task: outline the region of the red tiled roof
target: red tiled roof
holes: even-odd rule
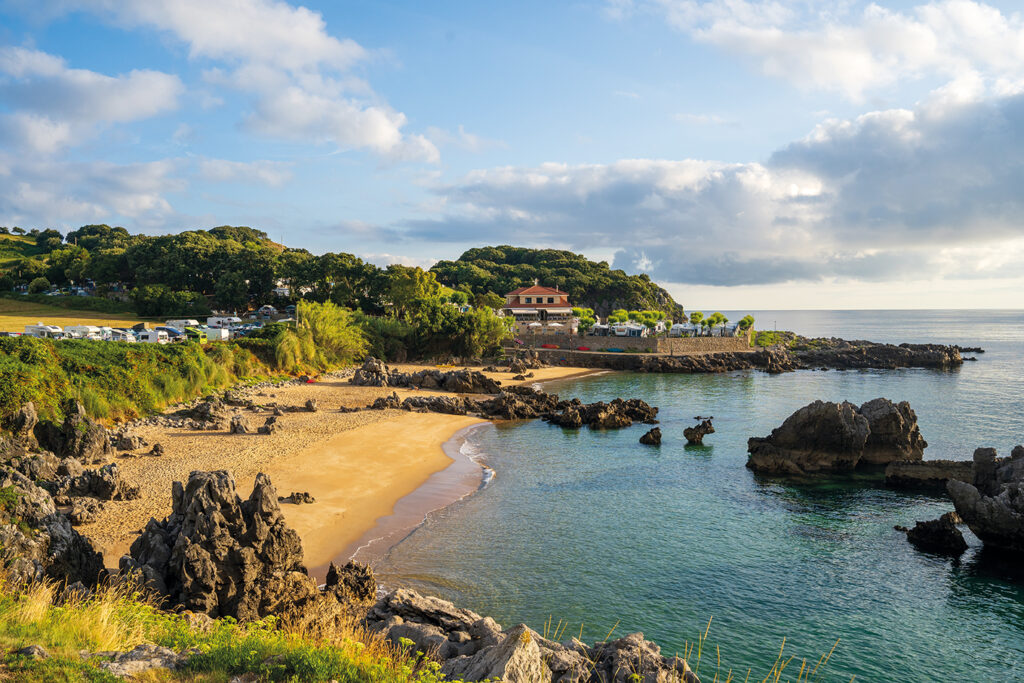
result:
[[[571,306],[565,302],[551,303],[520,303],[518,302],[513,304],[507,304],[503,307],[506,309],[519,309],[552,308],[571,308]]]
[[[521,295],[561,295],[568,296],[568,294],[557,289],[536,285],[520,288],[506,294],[506,296]]]

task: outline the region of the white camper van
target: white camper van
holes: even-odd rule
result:
[[[166,321],[165,325],[180,331],[183,332],[189,327],[198,327],[200,324],[198,320],[192,319],[176,319]]]
[[[131,331],[120,328],[112,328],[109,339],[112,341],[119,342],[134,343],[138,341],[135,336]]]
[[[77,326],[70,326],[64,331],[74,339],[103,340],[101,327],[88,325],[79,325]]]
[[[61,327],[54,325],[46,325],[39,321],[36,325],[26,325],[24,329],[24,335],[40,338],[60,339],[66,337]]]
[[[208,341],[227,341],[230,337],[230,331],[225,327],[221,328],[209,327],[210,326],[201,329],[205,334]]]
[[[139,341],[143,342],[152,343],[165,344],[169,343],[169,337],[166,331],[154,329],[146,329],[139,332]]]
[[[207,325],[212,328],[229,328],[235,325],[241,325],[242,321],[239,317],[233,316],[214,316],[207,319]]]

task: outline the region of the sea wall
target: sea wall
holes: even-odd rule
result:
[[[613,347],[632,352],[660,353],[676,355],[729,352],[747,352],[751,350],[748,336],[730,337],[660,338],[646,337],[611,337],[556,335],[538,335],[520,335],[525,346],[537,348],[545,344],[555,344],[559,349],[570,350],[583,346],[595,351],[603,351]]]

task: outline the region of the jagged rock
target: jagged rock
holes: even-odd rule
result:
[[[969,483],[951,479],[946,483],[947,490],[954,503],[957,512],[970,529],[988,547],[1016,553],[1024,553],[1024,446],[1016,446],[1008,458],[997,458],[995,448],[978,448],[974,454],[973,482]]]
[[[462,398],[437,395],[430,396],[412,396],[408,397],[402,402],[401,407],[407,410],[412,410],[425,409],[426,411],[453,415],[467,415],[466,400]]]
[[[390,396],[384,397],[378,397],[368,408],[376,410],[393,409],[401,409],[401,400],[395,391]]]
[[[654,427],[642,436],[640,438],[639,443],[647,445],[660,445],[662,440],[662,436],[660,428]]]
[[[315,398],[307,399],[304,405],[306,412],[317,412],[318,408],[318,403]]]
[[[645,640],[641,634],[634,634],[609,643],[598,643],[592,649],[574,639],[563,644],[548,640],[522,624],[505,631],[492,619],[455,606],[449,602],[400,588],[381,598],[368,613],[365,624],[399,647],[403,638],[412,641],[416,649],[433,653],[441,663],[442,671],[447,677],[470,681],[497,679],[504,681],[553,681],[558,683],[617,682],[700,683],[683,659],[662,657],[656,645]]]
[[[525,375],[521,374],[519,374],[512,377],[513,381],[524,381],[527,379]]]
[[[230,418],[229,433],[234,434],[246,434],[250,432],[250,429],[245,419],[241,415],[237,415]]]
[[[258,427],[257,432],[260,434],[270,434],[276,432],[278,425],[278,418],[275,416],[271,416],[266,419],[264,425]]]
[[[341,604],[352,611],[362,614],[377,600],[377,583],[370,566],[350,560],[344,566],[339,568],[335,563],[331,562],[325,581],[324,592],[333,596]]]
[[[855,469],[860,463],[881,464],[906,459],[920,460],[925,443],[920,434],[914,412],[906,402],[896,405],[886,399],[874,399],[859,408],[847,402],[839,403],[816,401],[796,411],[780,427],[773,430],[770,436],[762,438],[755,437],[748,440],[748,469],[771,474],[802,474],[821,471]],[[872,433],[872,424],[878,431]]]
[[[80,475],[73,477],[69,476],[60,477],[53,482],[47,484],[55,496],[86,496],[104,500],[131,500],[140,497],[140,488],[123,480],[117,465],[112,463],[95,470],[84,470]]]
[[[149,453],[150,455],[155,457],[159,457],[164,456],[165,452],[164,448],[161,443],[157,442],[158,443],[154,443]]]
[[[907,538],[910,543],[920,550],[931,553],[958,556],[967,550],[968,546],[956,524],[962,522],[956,512],[949,512],[934,520],[916,522],[915,526],[907,531]]]
[[[81,463],[73,458],[65,458],[60,460],[57,468],[56,475],[60,476],[77,477],[83,474],[85,470]]]
[[[361,367],[355,372],[350,380],[352,384],[363,386],[390,387],[413,387],[429,389],[441,389],[454,393],[481,394],[497,394],[500,390],[500,384],[480,372],[466,369],[450,371],[443,371],[436,369],[426,369],[413,373],[405,373],[390,369],[382,362],[374,358],[368,358]]]
[[[229,428],[230,413],[229,409],[221,399],[214,395],[209,395],[190,408],[176,414],[182,417],[189,418],[198,429],[219,431]]]
[[[922,437],[917,424],[917,417],[907,401],[896,404],[885,398],[877,398],[860,405],[859,413],[867,419],[869,431],[861,461],[867,464],[887,464],[896,460],[921,460],[927,443]]]
[[[99,464],[106,463],[113,451],[107,430],[101,425],[88,417],[82,404],[74,400],[69,400],[63,406],[65,418],[61,426],[51,422],[41,422],[36,425],[34,431],[36,438],[41,446],[62,458],[71,457],[87,464]]]
[[[688,444],[702,444],[704,436],[715,432],[711,418],[702,419],[696,418],[701,421],[696,426],[685,428],[683,432],[684,436],[687,440]]]
[[[578,429],[583,426],[583,419],[576,405],[569,405],[559,414],[554,414],[547,418],[549,422],[565,428]]]
[[[12,467],[34,481],[51,480],[56,476],[62,462],[55,456],[47,451],[42,453],[26,454],[12,459],[8,462]]]
[[[898,488],[929,487],[945,487],[946,482],[952,479],[968,482],[973,482],[973,463],[969,461],[937,460],[907,460],[891,462],[885,469],[885,482],[887,486]]]
[[[315,502],[315,498],[307,492],[292,492],[289,496],[285,497],[278,496],[278,502],[282,502],[299,505],[300,504],[311,504]]]
[[[26,402],[13,417],[10,424],[10,431],[15,438],[22,441],[35,441],[34,431],[39,421],[38,415],[33,402]]]
[[[75,498],[72,502],[72,510],[67,514],[73,526],[77,526],[93,522],[97,516],[103,509],[103,503],[93,498],[84,497],[80,498]]]
[[[0,467],[0,489],[7,489],[4,499],[0,506],[0,570],[15,583],[35,581],[46,578],[69,583],[79,581],[91,587],[105,575],[102,556],[94,549],[90,542],[73,529],[67,517],[57,511],[53,498],[47,491],[34,484],[22,474],[8,467]]]
[[[143,673],[155,669],[164,669],[175,670],[179,668],[187,661],[186,657],[166,648],[151,644],[140,644],[130,651],[122,653],[116,653],[112,660],[100,663],[100,668],[115,676],[123,678],[134,678]]]
[[[132,544],[130,554],[121,558],[121,571],[134,574],[167,599],[171,605],[216,617],[229,616],[242,620],[256,619],[272,614],[293,625],[330,631],[344,616],[344,610],[334,595],[329,599],[322,595],[302,564],[303,554],[299,535],[285,523],[273,485],[265,474],[258,474],[252,494],[243,502],[237,494],[232,476],[226,471],[207,472],[193,471],[185,487],[176,481],[172,489],[172,514],[161,522],[151,519],[141,536]]]

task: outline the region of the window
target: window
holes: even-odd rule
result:
[[[532,301],[531,297],[525,297],[525,303],[531,303]]]
[[[554,303],[554,298],[552,297],[548,297],[547,302],[548,303]]]

